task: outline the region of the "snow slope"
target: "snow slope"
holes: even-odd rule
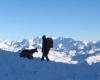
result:
[[[23,59],[25,58],[20,58],[18,53],[11,52],[0,50],[0,80],[100,80],[100,70],[99,72],[100,67],[100,63],[97,63],[90,66],[87,63],[83,62],[85,63],[75,64],[77,65],[71,64],[66,64],[57,62],[49,61],[51,62],[44,61],[40,61],[40,58],[34,58],[33,60]]]

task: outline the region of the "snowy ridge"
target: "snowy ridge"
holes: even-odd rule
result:
[[[20,58],[18,53],[11,52],[0,50],[0,78],[2,80],[100,80],[100,73],[99,68],[100,70],[100,64],[97,63],[92,65],[93,66],[90,66],[85,63],[78,64],[76,65],[71,64],[67,64],[56,62],[58,63],[54,62],[50,61],[51,62],[44,61],[40,61],[40,58],[34,58],[33,60],[23,59],[25,58]]]

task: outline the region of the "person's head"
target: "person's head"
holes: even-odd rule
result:
[[[42,39],[46,39],[46,37],[47,36],[43,35]]]

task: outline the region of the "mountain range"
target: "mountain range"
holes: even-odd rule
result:
[[[49,56],[52,61],[61,62],[72,64],[75,64],[86,61],[87,63],[91,65],[93,63],[100,62],[100,41],[94,41],[96,42],[92,41],[88,42],[84,41],[77,41],[71,38],[58,37],[56,38],[53,37],[53,47],[50,51],[50,52]],[[3,42],[1,39],[0,44],[0,49],[3,50],[7,51],[20,53],[22,50],[27,48],[28,49],[34,48],[38,48],[38,53],[33,56],[37,57],[41,57],[42,53],[41,55],[42,42],[42,38],[41,37],[37,37],[33,39],[25,39],[18,41],[3,40]]]
[[[89,42],[81,41],[77,41],[71,38],[57,37],[58,38],[54,38],[53,41],[54,41],[53,44],[53,48],[55,51],[64,52],[74,51],[74,52],[82,54],[87,53],[91,53],[89,54],[96,53],[100,50],[100,41],[96,41],[96,42],[93,41]],[[8,51],[17,52],[19,50],[26,48],[33,48],[38,47],[36,48],[41,49],[42,45],[42,41],[41,37],[37,37],[33,39],[25,39],[18,41],[14,41],[6,40],[0,41],[0,49]]]

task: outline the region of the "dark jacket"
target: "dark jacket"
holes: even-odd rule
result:
[[[50,48],[47,47],[47,43],[48,45],[46,37],[44,35],[42,38],[42,52],[44,53],[48,53],[50,49]]]

